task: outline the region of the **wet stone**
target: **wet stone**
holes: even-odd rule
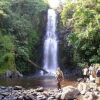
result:
[[[37,96],[37,100],[47,100],[47,98],[43,95],[39,95],[41,96]]]
[[[44,90],[44,88],[42,87],[38,88],[35,90],[38,92],[43,92]]]
[[[4,96],[4,97],[9,95],[9,92],[5,92],[0,94]]]
[[[22,97],[24,98],[22,99],[27,100],[35,100],[35,97],[31,95],[27,95]]]
[[[4,90],[5,89],[7,88],[3,86],[0,86],[0,88]]]
[[[0,95],[0,100],[1,100],[5,97],[3,95]]]
[[[52,96],[47,99],[48,100],[54,100],[56,98]]]
[[[23,89],[22,86],[16,86],[15,85],[14,90],[22,90]]]
[[[16,99],[19,100],[23,100],[23,96],[20,96]]]
[[[59,94],[56,94],[56,99],[60,100],[59,99],[61,98],[61,93],[57,93]]]
[[[17,97],[12,96],[9,96],[5,97],[5,100],[17,100]]]
[[[31,94],[34,96],[37,96],[37,93],[35,92]]]

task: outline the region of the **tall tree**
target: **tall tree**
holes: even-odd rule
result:
[[[74,52],[74,61],[78,62],[78,63],[82,62],[81,63],[87,62],[88,63],[100,63],[100,1],[98,0],[77,0],[77,3],[68,2],[64,8],[61,14],[61,16],[64,27],[69,28],[67,27],[71,28],[71,32],[68,38],[67,39],[69,40],[69,44],[73,46]]]

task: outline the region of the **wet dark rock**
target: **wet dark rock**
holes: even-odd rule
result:
[[[5,97],[3,95],[0,95],[0,100],[1,100]]]
[[[3,92],[5,93],[0,93],[0,94],[4,96],[4,97],[9,95],[9,92]]]
[[[3,90],[7,88],[3,86],[0,86],[0,89],[4,89]]]

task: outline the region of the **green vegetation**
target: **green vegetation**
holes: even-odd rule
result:
[[[42,34],[41,35],[44,25],[43,21],[42,23],[43,17],[44,15],[47,10],[48,7],[46,3],[42,0],[0,0],[0,74],[1,72],[3,73],[8,69],[13,70],[17,69],[18,70],[21,72],[35,71],[36,68],[27,61],[30,59],[34,62],[39,64],[40,66],[39,60],[40,62],[41,54],[39,48],[41,44],[40,45],[41,38],[40,38]]]
[[[14,47],[13,41],[11,36],[9,35],[1,35],[0,33],[0,49],[1,47],[0,52],[0,73],[4,73],[7,69],[14,70],[15,70],[15,60]]]
[[[42,33],[46,32],[45,31],[46,26],[48,5],[47,4],[47,0],[0,0],[0,74],[5,73],[5,71],[9,69],[13,71],[17,69],[19,71],[23,73],[34,72],[36,72],[39,67],[43,67],[41,65],[42,52],[41,48],[42,48],[43,37]],[[74,66],[76,65],[81,66],[85,63],[91,64],[92,63],[100,63],[100,0],[77,0],[77,2],[72,4],[71,0],[66,0],[67,2],[62,8],[62,9],[58,18],[59,22],[58,28],[59,34],[61,30],[63,34],[60,34],[62,39],[60,46],[61,62],[62,66],[68,67],[67,66],[67,65]]]
[[[100,0],[77,0],[77,3],[67,2],[61,13],[61,19],[64,27],[68,29],[70,29],[70,34],[67,38],[69,45],[72,45],[73,47],[73,61],[77,63],[79,65],[81,65],[85,63],[91,64],[92,63],[100,63]]]

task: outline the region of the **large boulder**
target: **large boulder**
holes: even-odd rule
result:
[[[80,82],[77,87],[81,94],[84,95],[87,91],[96,90],[97,90],[97,87],[95,83],[89,82],[88,83]]]
[[[98,87],[97,87],[96,83],[90,82],[88,82],[87,85],[88,88],[93,90],[97,90]]]
[[[61,95],[61,99],[64,100],[72,99],[77,98],[78,94],[80,93],[79,90],[72,86],[66,86],[68,87],[64,87],[63,90],[62,94]]]
[[[80,82],[77,87],[77,88],[80,92],[83,96],[86,92],[88,88],[86,84],[87,83],[81,82]]]
[[[97,96],[92,92],[88,92],[83,96],[83,100],[98,100],[98,96]]]

